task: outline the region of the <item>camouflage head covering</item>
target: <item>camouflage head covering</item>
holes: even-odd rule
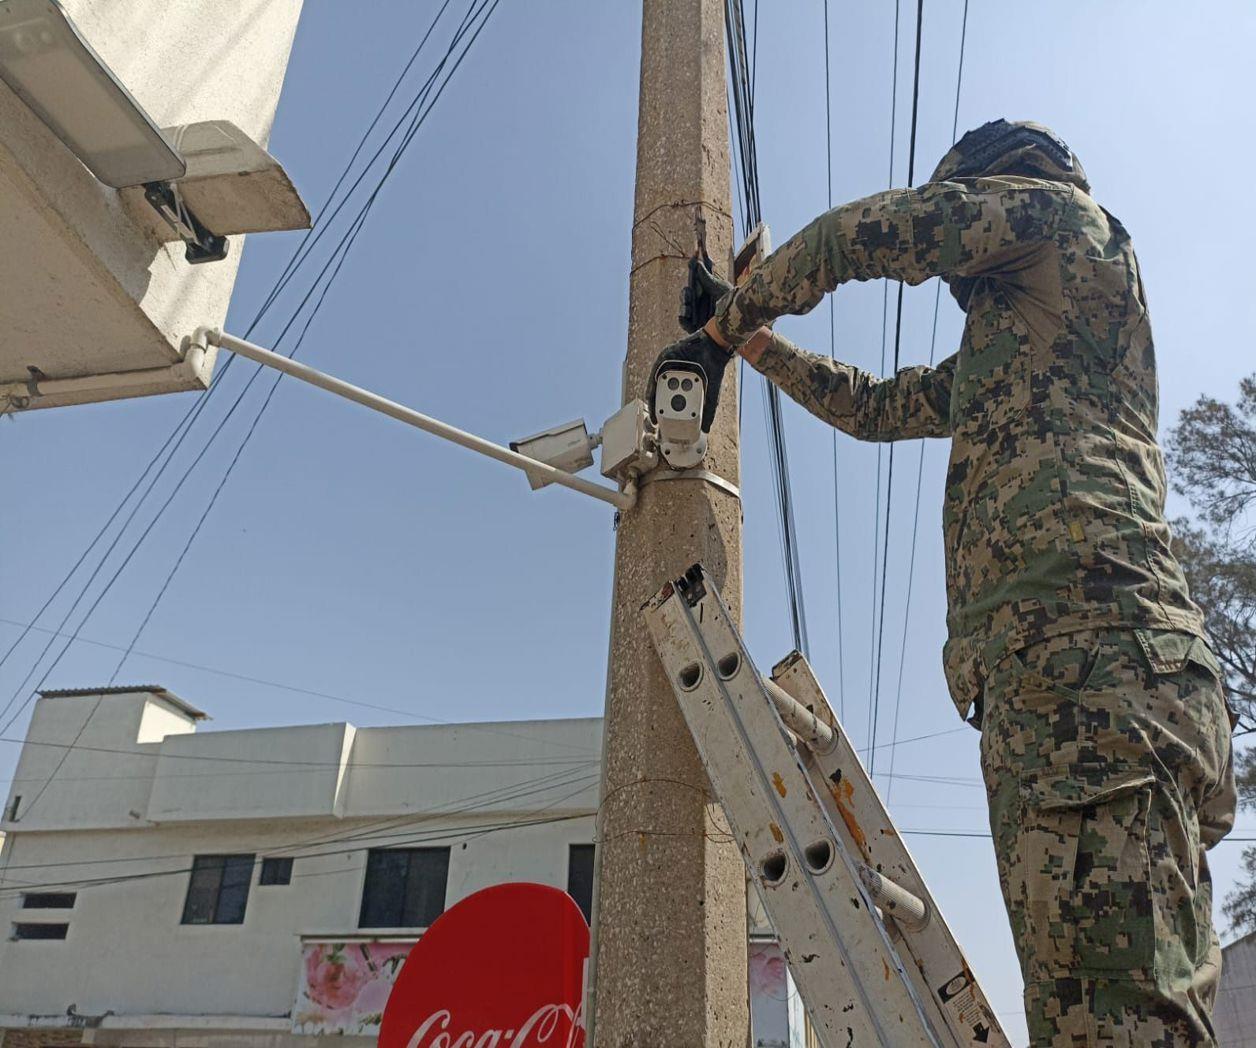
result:
[[[999,118],[967,133],[955,143],[941,161],[930,178],[931,182],[999,175],[1019,175],[1072,184],[1089,194],[1090,188],[1080,161],[1058,135],[1042,125],[1026,121],[1012,122]],[[961,309],[967,309],[978,278],[944,278]]]
[[[930,179],[934,182],[962,178],[1002,175],[1020,175],[1073,184],[1089,194],[1090,187],[1080,162],[1060,137],[1044,126],[1027,121],[1009,122],[1001,117],[967,133],[959,139],[938,165]]]

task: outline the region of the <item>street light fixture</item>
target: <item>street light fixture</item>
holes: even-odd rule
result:
[[[82,35],[56,0],[0,0],[0,77],[101,182],[116,189],[179,179],[187,172],[184,160]]]

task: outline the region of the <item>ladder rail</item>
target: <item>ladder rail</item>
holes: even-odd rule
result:
[[[870,897],[807,778],[795,748],[715,590],[705,591],[697,618],[685,597],[673,600],[671,587],[647,614],[647,622],[704,763],[772,919],[812,1020],[828,1045],[894,1045],[903,1048],[951,1048],[952,1042],[938,1038]],[[828,856],[811,853],[807,849],[823,844]],[[716,631],[715,654],[706,637]]]
[[[785,810],[780,787],[769,781],[762,765],[755,761],[753,766],[763,796],[771,806],[782,834],[788,841],[793,859],[800,870],[807,870],[805,854],[807,848],[794,832],[794,822]],[[850,955],[842,933],[828,907],[819,901],[818,880],[815,876],[799,878],[805,889],[817,899],[819,912],[847,967],[855,971],[856,961]],[[730,694],[726,682],[717,674],[717,687],[725,700],[725,711],[737,732],[743,747],[751,752],[755,750],[741,710]],[[849,879],[863,896],[863,902],[869,911],[874,911],[875,904],[860,872],[859,865],[845,848],[838,847],[835,854],[846,866]],[[868,991],[861,981],[855,979],[855,987],[884,1044],[894,1043],[887,1039],[889,1031],[881,1017],[881,1009],[869,996]],[[678,606],[688,621],[694,637],[710,665],[715,665],[715,659],[695,621],[693,610],[682,600]],[[893,960],[891,967],[902,973],[904,966],[883,927],[877,926],[885,951]],[[923,1005],[910,981],[904,980],[903,985],[923,1026],[928,1026]],[[781,717],[764,684],[742,652],[742,664],[751,670],[751,677],[763,690],[772,710]],[[835,841],[838,834],[830,820],[825,816],[824,827]],[[941,1048],[930,1030],[928,1041],[935,1048]],[[782,722],[780,726],[783,736],[787,728]],[[727,608],[721,609],[727,617]]]
[[[914,959],[935,1017],[965,1039],[960,1044],[1010,1045],[901,835],[895,831],[890,816],[849,739],[838,729],[835,744],[827,750],[799,747],[799,754],[812,780],[826,785],[819,797],[848,846],[859,856],[871,874],[888,880],[891,885],[924,905],[924,923],[894,919],[900,900],[893,907],[881,906],[905,940]],[[825,723],[836,724],[836,717],[810,666],[800,653],[793,652],[774,667],[771,679],[786,695]]]
[[[682,578],[667,586],[643,608],[649,630],[711,781],[777,933],[802,998],[822,1041],[830,1046],[881,1044],[915,1048],[1009,1048],[1009,1043],[806,660],[796,653],[776,665],[770,678],[760,677],[718,592],[697,565]]]

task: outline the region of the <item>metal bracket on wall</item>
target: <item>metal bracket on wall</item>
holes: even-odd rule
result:
[[[190,265],[223,260],[228,255],[228,238],[213,233],[205,228],[184,202],[177,183],[167,182],[151,182],[144,185],[144,194],[147,201],[171,227],[185,244],[185,258]]]

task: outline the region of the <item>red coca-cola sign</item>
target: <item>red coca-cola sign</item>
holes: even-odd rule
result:
[[[409,953],[391,993],[382,1019],[379,1048],[582,1048],[584,1041],[582,998],[585,967],[589,950],[589,930],[579,909],[567,893],[543,884],[513,883],[490,887],[465,898],[438,918]]]

